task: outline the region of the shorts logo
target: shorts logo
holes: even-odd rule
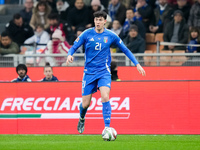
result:
[[[108,37],[104,37],[104,43],[107,43],[108,41]]]

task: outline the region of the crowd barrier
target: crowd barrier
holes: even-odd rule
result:
[[[145,81],[143,82],[112,82],[111,89],[110,98],[112,109],[111,126],[115,128],[119,134],[200,134],[200,109],[200,97],[199,93],[200,83],[199,81]],[[78,107],[81,100],[81,82],[75,82],[41,83],[36,82],[34,83],[1,83],[0,90],[0,134],[78,134],[77,127],[79,112]],[[86,115],[86,121],[84,134],[101,134],[104,127],[101,101],[99,91],[93,95],[91,104]]]
[[[155,53],[152,51],[148,50],[143,54],[134,54],[139,63],[143,66],[200,66],[200,53],[168,53],[171,51],[168,51],[160,53]],[[12,55],[0,56],[0,67],[14,67],[21,63],[26,64],[29,66],[45,66],[45,62],[53,62],[53,65],[50,66],[66,66],[66,62],[67,54],[66,55],[60,54],[38,54],[16,55],[10,54]],[[116,61],[118,66],[134,66],[134,64],[122,53],[113,53],[112,56],[112,60]],[[84,54],[74,54],[74,62],[70,65],[73,66],[84,66]],[[31,58],[31,64],[29,61],[27,64],[27,59],[30,60]],[[150,51],[152,53],[146,53]]]

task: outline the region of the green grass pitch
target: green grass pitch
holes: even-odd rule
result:
[[[200,135],[118,135],[116,141],[103,141],[101,135],[0,135],[0,150],[200,150]]]

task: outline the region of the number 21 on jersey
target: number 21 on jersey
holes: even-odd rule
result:
[[[101,50],[101,43],[97,42],[96,43],[95,50]]]

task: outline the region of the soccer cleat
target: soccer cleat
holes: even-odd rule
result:
[[[79,120],[78,124],[77,129],[80,134],[82,134],[84,130],[85,118],[79,118]]]

